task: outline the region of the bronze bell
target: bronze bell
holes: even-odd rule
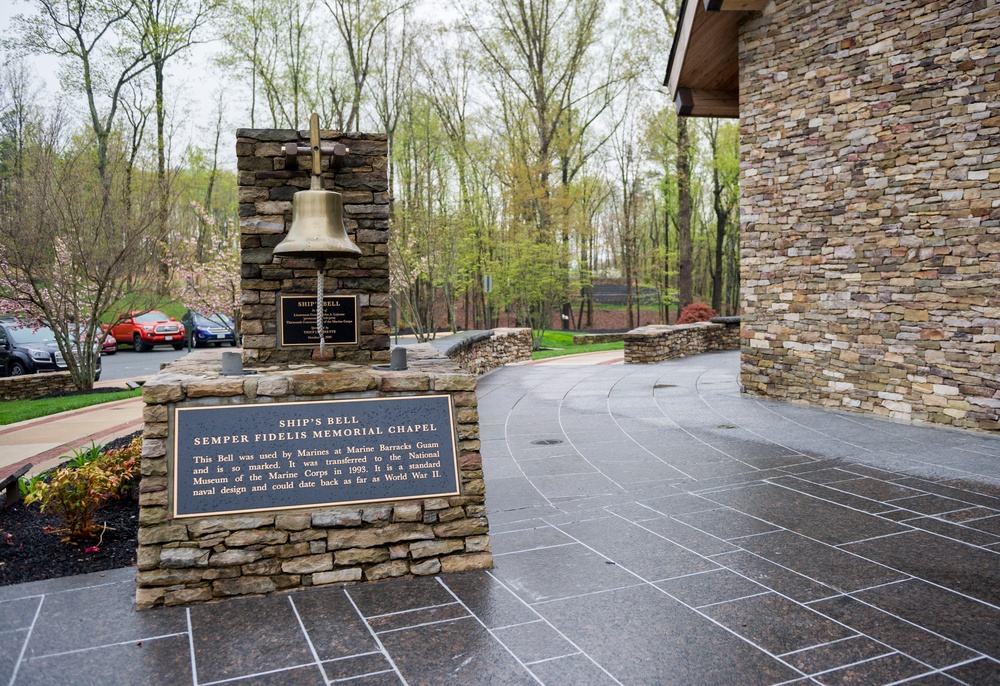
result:
[[[361,250],[346,233],[343,220],[343,207],[341,193],[314,188],[295,193],[293,197],[293,221],[286,236],[273,250],[274,255],[284,257],[295,257],[321,259],[362,254]]]
[[[314,112],[310,118],[310,149],[312,166],[310,189],[297,192],[293,196],[293,221],[286,236],[273,250],[274,256],[309,258],[320,260],[342,256],[361,255],[361,250],[346,233],[343,220],[343,207],[341,194],[323,189],[320,177],[321,152],[318,115]]]

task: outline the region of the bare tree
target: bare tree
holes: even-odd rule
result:
[[[111,0],[33,0],[39,11],[37,15],[19,15],[14,18],[15,35],[5,45],[32,53],[54,55],[65,59],[69,66],[64,76],[65,85],[72,90],[83,93],[86,100],[91,127],[97,143],[97,166],[103,177],[107,169],[110,141],[126,86],[151,67],[146,46],[121,41],[121,32],[134,7],[132,2],[115,2]]]

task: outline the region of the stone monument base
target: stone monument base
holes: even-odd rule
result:
[[[222,376],[221,351],[204,351],[169,365],[144,385],[144,427],[136,604],[138,608],[206,602],[233,596],[258,595],[304,587],[365,582],[390,578],[492,567],[480,449],[475,377],[424,345],[411,354],[407,371],[396,371],[339,363],[307,363],[256,368],[242,376]],[[453,491],[423,495],[395,490],[390,498],[348,496],[348,503],[331,496],[319,505],[302,506],[275,499],[273,508],[234,508],[244,486],[268,482],[284,498],[310,495],[306,480],[325,470],[324,486],[332,483],[334,469],[307,457],[291,461],[294,439],[308,437],[317,446],[312,427],[296,426],[296,422],[334,425],[354,422],[363,428],[350,430],[380,435],[348,440],[331,439],[320,445],[349,454],[330,461],[347,474],[352,468],[378,471],[396,459],[412,471],[402,473],[409,479],[434,462],[424,457],[434,452],[380,451],[418,443],[400,432],[421,429],[419,398],[450,409],[454,430]],[[212,408],[245,408],[281,428],[274,432],[262,421],[259,433],[225,426],[211,431]],[[349,412],[335,413],[330,408],[357,408],[362,401],[367,412],[385,413],[384,422],[363,422]],[[278,467],[263,440],[288,440],[288,458]],[[436,475],[448,479],[449,447],[444,445]],[[406,422],[396,422],[392,414],[399,405],[409,407]],[[187,425],[183,441],[178,439],[179,415]],[[419,488],[419,484],[391,483],[394,488]],[[288,469],[317,464],[310,473]],[[355,441],[370,441],[370,449]]]

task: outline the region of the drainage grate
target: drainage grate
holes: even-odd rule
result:
[[[564,442],[559,439],[541,439],[530,442],[535,445],[551,445],[560,444]]]
[[[723,425],[718,425],[714,428],[721,429],[733,429],[737,428],[737,427],[733,425],[721,424]]]
[[[677,386],[674,384],[667,384],[663,383],[665,384],[655,384],[653,388],[655,389],[660,388],[672,388]]]

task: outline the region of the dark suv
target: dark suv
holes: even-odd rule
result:
[[[0,319],[0,374],[7,376],[17,376],[39,372],[66,371],[68,366],[56,343],[54,334],[50,328],[42,327],[37,329],[6,319]],[[102,363],[98,352],[95,364],[95,381],[99,380],[102,372]]]

